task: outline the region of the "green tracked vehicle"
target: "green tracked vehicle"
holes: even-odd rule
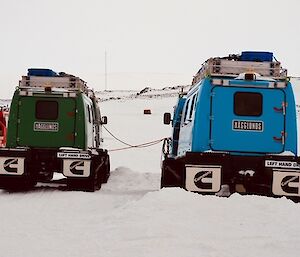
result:
[[[102,183],[106,183],[110,174],[110,168],[109,155],[102,145],[101,129],[102,125],[107,123],[107,117],[101,117],[99,106],[93,90],[89,89],[84,81],[77,77],[64,73],[56,73],[48,69],[29,69],[27,76],[23,76],[16,89],[11,104],[7,132],[6,146],[0,149],[0,188],[10,190],[29,189],[33,187],[39,182],[47,182],[51,181],[55,172],[62,173],[68,188],[72,190],[93,191],[100,189]]]

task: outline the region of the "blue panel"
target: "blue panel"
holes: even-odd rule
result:
[[[36,68],[32,68],[28,69],[28,71],[27,75],[30,76],[38,76],[49,77],[53,77],[57,76],[57,73],[50,69]]]
[[[297,156],[297,128],[297,122],[295,117],[297,117],[296,110],[295,106],[296,106],[293,92],[292,87],[290,82],[288,82],[285,90],[287,99],[286,100],[287,104],[286,119],[286,130],[287,134],[285,151],[289,151],[293,153]]]
[[[197,100],[196,110],[194,118],[193,136],[192,143],[192,152],[201,152],[205,151],[210,150],[209,140],[210,128],[210,110],[211,90],[212,86],[209,78],[205,78],[202,82],[199,88],[198,101]]]
[[[181,120],[181,116],[185,101],[186,101],[186,98],[180,97],[178,100],[177,106],[176,106],[174,110],[174,114],[172,124],[173,122],[172,126],[176,126],[174,125],[179,122],[179,124]]]
[[[273,58],[273,53],[271,52],[263,52],[247,51],[243,51],[241,55],[241,61],[250,61],[267,62],[272,62]]]
[[[259,153],[281,153],[284,149],[284,145],[280,139],[282,134],[285,130],[285,119],[283,113],[280,109],[285,101],[285,92],[281,89],[251,88],[223,87],[217,86],[212,89],[213,96],[212,99],[212,105],[211,114],[212,118],[211,123],[211,145],[213,150],[240,152]],[[245,92],[260,93],[262,96],[262,114],[259,116],[243,116],[235,114],[234,109],[234,94],[237,92]]]
[[[269,81],[261,81],[257,80],[251,81],[246,81],[246,83],[244,79],[237,79],[235,80],[231,80],[229,81],[229,85],[233,85],[231,86],[237,85],[243,87],[263,87],[268,88],[269,86]]]

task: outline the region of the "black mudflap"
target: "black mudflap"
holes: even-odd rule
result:
[[[67,180],[67,184],[68,190],[73,191],[78,191],[93,192],[100,189],[101,187],[101,183],[97,183],[98,178],[96,177],[95,173],[94,173],[89,176],[91,177],[85,178],[72,178],[68,177]]]
[[[31,151],[25,148],[23,149],[10,149],[4,148],[0,150],[0,188],[11,191],[11,190],[16,191],[28,190],[33,188],[37,183],[37,174],[32,170],[30,165],[32,161],[32,155]]]
[[[110,171],[109,162],[109,158],[106,151],[99,151],[97,155],[91,155],[90,159],[81,160],[77,159],[63,159],[63,172],[67,179],[67,185],[69,190],[84,191],[89,192],[93,192],[100,189],[102,183],[106,183],[109,177]]]
[[[184,187],[185,175],[184,170],[184,166],[181,162],[174,159],[167,158],[163,161],[162,165],[161,182],[161,188],[166,187]]]

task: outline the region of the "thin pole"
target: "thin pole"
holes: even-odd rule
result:
[[[107,52],[105,49],[105,90],[107,90]]]

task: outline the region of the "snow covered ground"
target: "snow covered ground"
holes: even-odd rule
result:
[[[228,257],[249,257],[297,257],[300,251],[300,205],[284,198],[277,199],[255,196],[242,196],[235,194],[228,198],[220,198],[213,196],[204,196],[179,189],[159,189],[160,177],[160,163],[161,143],[148,148],[137,148],[119,151],[113,151],[125,146],[115,140],[104,130],[105,144],[110,151],[112,172],[108,183],[102,186],[101,190],[94,193],[69,192],[49,187],[39,187],[33,191],[25,193],[8,193],[0,190],[0,256],[11,257],[61,256],[138,257]],[[116,136],[130,144],[135,145],[163,138],[170,135],[170,127],[162,124],[163,112],[171,112],[177,98],[169,91],[162,97],[152,91],[152,96],[132,97],[138,92],[104,92],[107,101],[101,102],[102,114],[108,116],[107,129]],[[151,109],[152,115],[143,115],[143,109]]]

